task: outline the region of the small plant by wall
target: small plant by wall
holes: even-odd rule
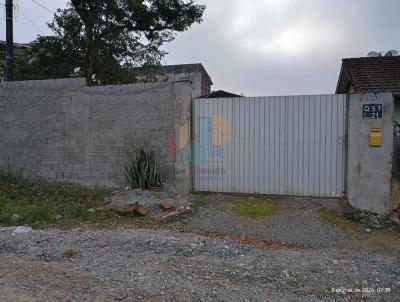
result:
[[[163,184],[163,178],[161,169],[160,165],[158,161],[155,157],[154,152],[148,150],[144,148],[140,148],[136,154],[135,158],[125,167],[125,177],[127,182],[131,189],[140,188],[145,189],[155,187],[161,187]]]
[[[14,170],[10,164],[7,164],[4,168],[0,170],[0,183],[5,184],[11,185],[13,184],[20,183],[27,180],[23,177],[23,171],[21,170],[17,170],[19,171]]]

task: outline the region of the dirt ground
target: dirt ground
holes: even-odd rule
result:
[[[72,269],[68,269],[59,264],[40,261],[34,258],[28,257],[2,256],[0,260],[1,281],[0,285],[1,301],[8,301],[20,302],[31,301],[41,301],[42,297],[46,300],[59,301],[109,301],[113,299],[112,295],[107,294],[106,284],[81,271]]]
[[[322,209],[341,210],[343,205],[339,200],[321,199],[277,198],[279,210],[275,216],[262,218],[242,217],[233,211],[232,204],[239,196],[212,195],[204,197],[208,200],[192,214],[173,221],[162,223],[151,229],[128,226],[111,229],[35,230],[28,233],[12,235],[14,228],[0,228],[0,285],[1,301],[336,301],[399,301],[400,293],[400,232],[368,231],[359,227],[343,228],[323,220],[318,213]]]

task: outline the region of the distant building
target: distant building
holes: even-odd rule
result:
[[[28,48],[29,48],[29,44],[26,44],[14,43],[14,50],[13,48],[14,54],[15,56],[21,54]],[[5,60],[6,48],[6,41],[0,40],[0,54],[2,59]]]
[[[6,58],[6,41],[0,40],[0,60],[1,60],[3,64],[0,64],[0,81],[2,80],[4,75],[4,71],[2,68]],[[28,47],[29,49],[29,45],[27,44],[14,43],[14,47],[13,52],[15,57],[16,56],[22,54]]]
[[[192,92],[192,97],[194,98],[210,94],[211,92],[211,87],[213,84],[211,78],[202,64],[198,62],[198,64],[167,65],[161,67],[160,74],[156,76],[159,81],[181,81],[188,80],[192,82],[193,91]],[[142,68],[135,68],[134,72],[139,79],[142,75]]]

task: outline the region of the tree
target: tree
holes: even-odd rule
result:
[[[27,78],[51,78],[75,76],[85,76],[88,84],[100,83],[105,84],[133,82],[134,77],[130,68],[140,66],[157,66],[166,53],[160,48],[164,43],[172,41],[175,37],[176,33],[188,30],[193,23],[200,23],[206,6],[195,4],[195,0],[93,0],[89,1],[81,0],[71,0],[70,4],[66,9],[58,10],[54,16],[54,20],[48,25],[54,36],[40,36],[31,44],[31,48],[16,61],[16,79]]]
[[[79,51],[67,50],[65,45],[59,37],[51,36],[43,36],[37,38],[23,54],[15,57],[14,66],[14,80],[36,80],[54,78],[62,78],[67,77],[84,76],[79,71],[78,67],[81,61],[81,57]]]

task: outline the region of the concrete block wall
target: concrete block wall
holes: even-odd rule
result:
[[[17,169],[22,169],[27,176],[40,177],[53,181],[77,183],[89,186],[101,186],[116,188],[125,186],[124,167],[137,149],[146,145],[155,152],[162,164],[169,184],[175,182],[176,155],[169,152],[171,142],[168,138],[176,135],[177,123],[186,118],[190,119],[186,112],[178,111],[191,103],[191,84],[187,82],[177,83],[172,82],[91,87],[87,87],[83,79],[63,79],[57,80],[13,82],[0,84],[0,168],[8,164]]]

